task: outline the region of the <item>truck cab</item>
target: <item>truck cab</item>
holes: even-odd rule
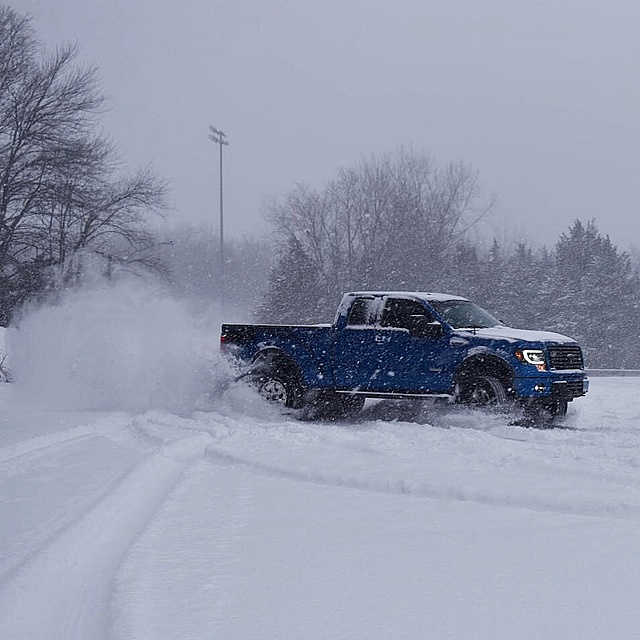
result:
[[[336,317],[335,362],[343,363],[334,373],[337,388],[350,389],[360,382],[362,391],[370,394],[429,395],[447,395],[459,401],[474,402],[490,401],[501,402],[508,398],[517,399],[526,405],[543,406],[555,414],[564,414],[569,401],[586,393],[588,385],[580,346],[572,339],[557,333],[509,328],[487,311],[465,298],[447,294],[403,292],[355,292],[344,295]]]

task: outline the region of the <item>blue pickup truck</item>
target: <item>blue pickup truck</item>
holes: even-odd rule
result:
[[[414,405],[431,397],[474,406],[492,405],[519,406],[529,414],[561,417],[566,413],[568,403],[588,391],[581,347],[573,339],[556,333],[509,328],[473,302],[459,296],[435,293],[362,291],[344,294],[332,325],[298,325],[222,324],[221,348],[243,367],[244,373],[265,399],[295,409],[323,408],[334,416],[355,414],[361,409],[366,398],[378,398],[411,400]]]

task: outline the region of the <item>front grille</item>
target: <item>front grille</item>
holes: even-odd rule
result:
[[[582,352],[579,346],[554,346],[549,348],[550,368],[556,370],[564,370],[583,369],[583,359]]]

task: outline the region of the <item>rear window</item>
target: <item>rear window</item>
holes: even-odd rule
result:
[[[347,326],[373,326],[376,320],[377,304],[377,300],[374,298],[356,298],[351,306],[347,322]]]

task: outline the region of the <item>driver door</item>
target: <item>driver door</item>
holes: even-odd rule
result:
[[[378,341],[384,344],[384,349],[377,353],[381,358],[379,366],[385,374],[383,377],[387,390],[399,392],[444,392],[449,390],[450,384],[444,361],[448,349],[449,338],[430,311],[420,301],[401,298],[387,297],[384,301],[384,306],[378,331]]]

